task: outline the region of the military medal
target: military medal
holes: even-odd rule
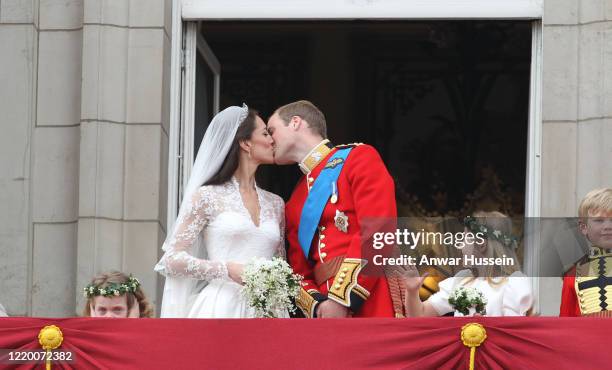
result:
[[[332,193],[330,201],[333,204],[337,203],[338,198],[337,194],[337,190],[336,183],[334,180],[331,185],[332,187]]]
[[[347,233],[348,225],[349,227],[348,218],[345,213],[338,210],[336,210],[336,214],[334,218],[335,225],[337,229],[345,233]]]

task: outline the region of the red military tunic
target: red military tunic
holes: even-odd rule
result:
[[[298,240],[298,228],[302,210],[311,186],[337,148],[327,149],[332,146],[325,141],[314,149],[300,166],[306,175],[301,178],[286,206],[287,238],[289,242],[288,259],[295,272],[304,276],[303,286],[296,303],[307,317],[316,317],[316,305],[328,298],[350,309],[353,317],[394,317],[394,311],[387,281],[384,277],[360,275],[363,265],[361,261],[361,244],[359,220],[365,217],[376,217],[397,218],[394,183],[377,151],[370,145],[355,145],[348,157],[337,180],[337,200],[335,204],[328,200],[324,209],[312,242],[308,258],[306,258]],[[340,265],[328,279],[317,284],[314,271],[326,263]],[[348,221],[348,227],[345,233],[337,223],[337,211],[343,212]]]
[[[561,299],[560,312],[560,317],[571,317],[582,316],[578,303],[577,296],[575,288],[575,266],[570,269],[563,278],[563,283]]]
[[[612,252],[596,247],[592,247],[589,255],[584,257],[580,260],[564,275],[560,309],[560,316],[565,317],[587,316],[604,317],[612,317],[612,274]]]

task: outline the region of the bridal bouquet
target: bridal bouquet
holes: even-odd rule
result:
[[[293,271],[286,261],[280,258],[274,258],[270,260],[259,258],[246,265],[242,277],[244,284],[243,293],[251,306],[255,309],[257,317],[277,317],[279,313],[288,311],[295,312],[295,308],[291,299],[295,299],[298,296],[302,279],[300,275],[292,273]]]
[[[449,304],[455,309],[455,311],[460,313],[464,316],[472,316],[476,313],[482,315],[486,315],[486,308],[487,300],[481,291],[475,288],[462,286],[455,289],[450,296],[448,300]]]

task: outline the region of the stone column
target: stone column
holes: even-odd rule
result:
[[[0,116],[0,126],[2,130],[0,137],[0,147],[2,151],[0,158],[0,243],[0,280],[1,302],[11,315],[27,315],[30,311],[31,264],[32,240],[30,236],[31,222],[30,198],[31,176],[31,139],[35,125],[36,99],[36,70],[38,63],[38,33],[33,2],[5,1],[0,2],[0,44],[2,48],[0,55]]]
[[[542,165],[542,217],[576,217],[578,204],[587,192],[595,188],[612,186],[612,0],[545,0],[543,44],[543,142]],[[560,297],[561,279],[557,278],[541,279],[540,296],[543,314],[558,314],[558,304]]]
[[[7,123],[9,129],[6,135],[2,135],[2,147],[9,149],[2,161],[3,182],[8,191],[1,194],[7,197],[8,211],[3,214],[0,227],[5,228],[10,236],[2,240],[8,248],[3,248],[2,280],[9,290],[2,295],[11,314],[29,314],[39,316],[57,316],[72,315],[74,311],[79,144],[80,94],[80,67],[82,39],[82,0],[7,0],[0,2],[1,36],[4,40],[1,59],[3,82],[2,112],[8,112]]]
[[[78,293],[96,273],[113,269],[132,273],[140,279],[149,298],[157,306],[156,287],[158,278],[152,269],[158,257],[160,242],[165,234],[165,196],[167,166],[168,126],[162,124],[164,73],[164,49],[169,39],[165,26],[165,0],[137,0],[123,1],[85,0],[84,7],[82,75],[81,135],[80,147],[78,227],[78,254],[76,288]],[[78,296],[78,310],[81,310],[82,297]]]

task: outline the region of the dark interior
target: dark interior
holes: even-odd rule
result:
[[[221,63],[221,108],[245,102],[258,111],[264,120],[279,106],[300,99],[312,100],[326,115],[329,136],[334,144],[365,142],[377,148],[395,180],[399,216],[448,216],[465,214],[477,209],[502,211],[512,216],[524,214],[530,68],[531,62],[531,23],[527,21],[483,21],[379,22],[375,21],[311,22],[216,22],[201,22],[201,33]],[[288,198],[301,173],[296,166],[265,166],[259,173],[259,185]],[[205,106],[196,109],[196,150],[212,113]],[[203,60],[198,60],[198,91],[212,84]],[[212,98],[199,93],[198,102]]]

